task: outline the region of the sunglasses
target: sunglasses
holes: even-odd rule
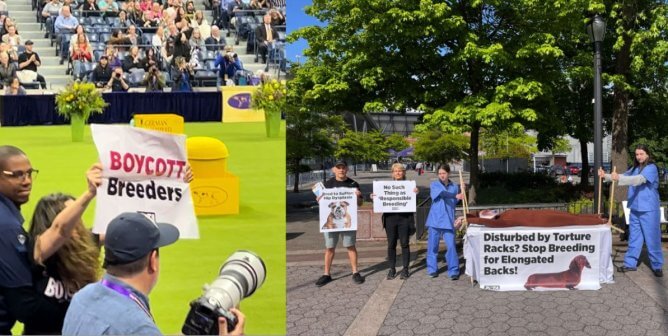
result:
[[[8,177],[18,179],[22,181],[28,178],[34,179],[38,173],[39,171],[36,169],[30,169],[26,171],[17,170],[15,171],[2,171],[3,174]]]

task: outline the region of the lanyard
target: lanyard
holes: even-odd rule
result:
[[[111,282],[106,279],[101,280],[101,284],[110,289],[120,294],[129,298],[133,301],[154,321],[154,319],[152,315],[148,309],[140,299],[134,294],[122,286]]]

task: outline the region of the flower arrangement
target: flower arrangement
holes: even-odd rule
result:
[[[73,118],[82,119],[85,123],[92,113],[102,113],[107,104],[104,100],[100,91],[98,91],[93,83],[76,81],[67,85],[63,91],[59,92],[56,96],[56,105],[58,114],[62,116],[67,120]]]
[[[253,93],[251,99],[251,107],[255,109],[262,109],[268,113],[279,113],[283,111],[285,106],[286,101],[287,89],[285,81],[279,81],[275,79],[263,82]]]

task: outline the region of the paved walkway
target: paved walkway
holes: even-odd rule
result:
[[[352,280],[345,248],[338,248],[332,272],[333,282],[319,288],[314,284],[323,271],[323,239],[317,228],[317,209],[309,206],[313,196],[309,191],[297,194],[288,192],[287,242],[287,331],[289,335],[412,335],[416,334],[447,335],[668,335],[668,278],[655,278],[645,263],[637,271],[625,274],[615,273],[615,284],[606,284],[598,291],[508,292],[485,291],[471,284],[469,276],[453,282],[444,275],[433,279],[426,276],[424,260],[424,245],[420,242],[411,246],[411,277],[406,280],[384,280],[387,273],[385,242],[358,242],[359,269],[366,278],[366,283],[357,286]],[[365,194],[370,193],[370,180],[387,178],[388,172],[372,174],[361,174],[355,179],[359,181]],[[620,264],[627,245],[614,240],[613,244],[614,262]],[[425,192],[429,181],[436,177],[433,173],[416,179]],[[409,179],[417,178],[409,172]],[[668,251],[664,245],[664,255],[668,255]]]

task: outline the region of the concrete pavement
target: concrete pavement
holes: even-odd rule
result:
[[[299,194],[288,192],[287,241],[287,331],[289,335],[412,335],[419,334],[442,335],[448,334],[465,335],[668,335],[668,278],[655,278],[644,262],[635,273],[615,273],[615,284],[605,284],[597,291],[509,292],[485,291],[471,284],[469,277],[463,276],[457,281],[452,281],[443,275],[433,279],[426,275],[424,260],[424,245],[420,242],[411,246],[411,277],[406,280],[384,280],[387,273],[385,242],[358,242],[360,272],[366,277],[365,283],[358,285],[352,281],[346,250],[339,246],[332,271],[334,281],[320,288],[314,285],[323,270],[323,239],[317,228],[317,207],[312,208],[309,204],[313,197],[309,190]],[[389,172],[362,174],[355,179],[362,184],[362,190],[366,198],[370,192],[370,180],[388,178]],[[616,236],[613,245],[613,260],[620,265],[627,244],[618,242]],[[408,179],[416,179],[422,192],[427,192],[429,180],[435,178],[434,174],[418,177],[409,172]],[[445,271],[445,264],[441,262],[441,271]]]

